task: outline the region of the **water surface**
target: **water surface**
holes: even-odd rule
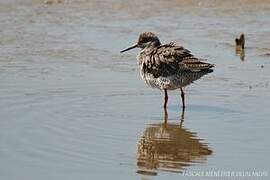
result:
[[[67,1],[48,5],[39,0],[12,1],[0,0],[0,7],[0,160],[0,171],[1,179],[15,180],[20,179],[147,179],[183,179],[183,172],[230,171],[265,171],[269,173],[269,118],[270,94],[269,90],[270,64],[269,58],[270,48],[269,44],[270,4],[267,0],[207,1],[194,0],[190,1],[124,1],[120,0],[106,1]],[[164,112],[162,106],[163,96],[162,92],[148,88],[140,78],[135,59],[138,49],[122,55],[118,52],[136,41],[138,34],[143,31],[155,31],[163,43],[173,41],[186,47],[199,57],[207,59],[216,65],[215,71],[185,88],[187,105],[184,118],[181,118],[180,91],[169,92],[169,101],[167,126],[164,126]],[[245,57],[241,59],[239,55],[235,55],[234,40],[243,32],[246,36]],[[268,177],[245,177],[245,179],[268,179]],[[207,179],[210,177],[184,177],[188,179]],[[150,145],[141,147],[148,138]],[[147,150],[148,147],[155,147],[156,151]],[[216,179],[230,179],[227,177],[220,177]],[[152,173],[140,173],[145,170]],[[142,157],[148,161],[141,161]]]

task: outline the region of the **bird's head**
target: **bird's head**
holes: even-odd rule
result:
[[[145,33],[141,33],[138,39],[137,43],[136,43],[130,47],[121,51],[120,53],[122,53],[126,51],[130,50],[134,48],[139,48],[143,49],[147,47],[157,47],[161,45],[160,41],[156,35],[154,33],[150,32],[143,32]]]

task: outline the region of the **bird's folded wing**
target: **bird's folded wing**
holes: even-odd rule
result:
[[[205,62],[201,62],[204,61],[195,57],[191,54],[189,50],[185,49],[184,47],[175,45],[175,43],[170,43],[168,44],[162,45],[157,48],[153,49],[145,56],[145,60],[144,60],[146,71],[150,72],[150,73],[154,74],[155,77],[162,76],[167,76],[172,75],[176,73],[187,71],[193,71],[193,72],[210,69],[213,65]]]

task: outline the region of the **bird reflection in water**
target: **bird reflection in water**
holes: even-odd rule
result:
[[[145,175],[157,175],[158,171],[181,172],[188,166],[190,166],[195,163],[202,163],[206,161],[206,157],[212,154],[212,149],[211,151],[207,144],[201,142],[201,139],[197,137],[196,133],[191,132],[183,127],[184,111],[182,111],[181,120],[179,124],[175,123],[168,123],[168,114],[166,109],[164,109],[164,122],[162,123],[151,124],[145,129],[144,133],[140,139],[138,145],[137,164],[138,168],[137,173]]]

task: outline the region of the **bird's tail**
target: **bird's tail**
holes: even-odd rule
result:
[[[214,70],[212,68],[216,65],[212,64],[211,64],[203,61],[206,61],[203,59],[198,59],[194,57],[193,57],[191,58],[190,58],[183,60],[184,64],[188,67],[188,69],[194,72],[198,71],[202,71],[211,72]]]

